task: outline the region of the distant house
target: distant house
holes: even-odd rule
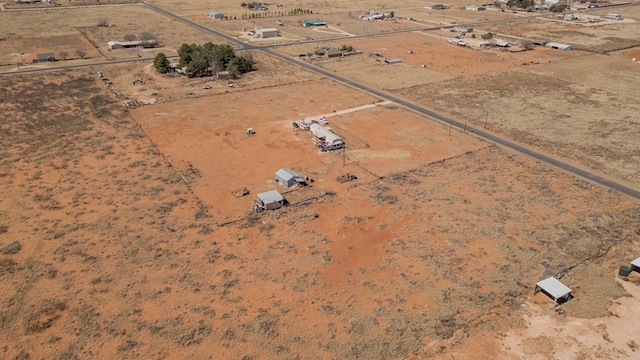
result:
[[[559,43],[553,42],[548,42],[544,45],[555,49],[565,50],[566,51],[573,50],[573,46],[572,45]]]
[[[255,31],[255,33],[256,37],[263,38],[271,38],[280,36],[279,31],[278,29],[274,28],[265,28],[263,29],[259,29]]]
[[[471,5],[469,5],[465,7],[465,10],[472,11],[484,11],[487,9],[483,6]]]
[[[305,20],[301,22],[301,24],[303,27],[314,26],[325,26],[327,25],[325,21],[317,19],[318,20]]]
[[[297,184],[304,184],[304,179],[292,170],[287,168],[280,168],[275,174],[275,181],[287,187],[291,187]]]
[[[344,148],[345,144],[340,136],[339,136],[329,129],[322,126],[316,123],[312,123],[310,126],[310,130],[312,134],[316,136],[321,142],[318,146],[324,151],[329,151]]]
[[[258,205],[261,209],[266,210],[274,210],[279,208],[283,206],[285,202],[284,197],[276,190],[269,191],[257,194],[258,200]]]
[[[224,14],[219,12],[211,11],[212,12],[208,12],[207,15],[209,18],[216,19],[222,19],[224,18]]]
[[[43,53],[41,54],[37,54],[37,59],[33,62],[49,62],[56,61],[54,53]]]
[[[473,28],[458,26],[456,26],[451,29],[451,32],[468,33],[469,33],[473,32]]]
[[[608,19],[619,20],[623,20],[623,17],[619,14],[612,13],[608,13],[604,15],[604,18]]]
[[[437,10],[445,10],[449,8],[448,6],[441,4],[435,4],[437,5],[429,6],[425,6],[426,9]]]
[[[393,64],[400,63],[403,61],[400,59],[387,59],[386,58],[385,63],[389,64]]]
[[[148,40],[144,40],[124,41],[123,42],[117,41],[108,41],[108,50],[120,49],[125,48],[137,48],[135,47],[152,48],[158,46],[157,40],[152,39]]]

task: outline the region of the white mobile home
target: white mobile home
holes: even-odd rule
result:
[[[329,151],[344,148],[345,145],[342,139],[338,135],[334,133],[329,129],[324,127],[316,123],[310,124],[310,129],[311,133],[317,137],[321,142],[320,146],[323,151]]]
[[[604,18],[608,19],[619,20],[623,20],[623,17],[619,14],[612,13],[608,13],[604,15]]]

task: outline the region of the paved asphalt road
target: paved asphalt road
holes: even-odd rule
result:
[[[479,137],[558,168],[636,199],[640,199],[640,191],[611,179],[600,176],[588,170],[571,165],[557,158],[546,155],[501,137],[469,126],[453,119],[449,118],[423,107],[381,91],[356,82],[310,64],[277,52],[268,47],[244,43],[233,37],[204,26],[159,7],[148,3],[141,2],[146,6],[166,16],[177,20],[206,33],[216,36],[238,46],[243,49],[259,50],[288,62],[302,67],[360,90],[365,91],[386,100],[394,102],[416,112],[430,117],[460,129],[465,129]],[[149,61],[149,59],[140,59],[136,60],[125,60],[63,67],[63,68],[21,70],[20,72],[0,73],[0,75],[7,75],[41,71],[103,66],[112,64]],[[397,32],[425,30],[436,30],[442,27],[402,30]],[[359,37],[389,35],[383,34],[357,36]],[[448,26],[443,28],[449,28],[454,26]],[[321,41],[316,40],[307,42]]]

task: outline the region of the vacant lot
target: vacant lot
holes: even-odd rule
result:
[[[625,180],[636,186],[640,185],[640,163],[638,159],[640,140],[632,135],[640,131],[640,124],[634,116],[640,109],[637,105],[640,95],[637,90],[628,88],[628,79],[640,76],[634,69],[637,65],[631,62],[624,56],[591,55],[586,57],[572,59],[562,63],[543,65],[504,72],[413,87],[401,90],[401,94],[458,118],[466,120],[478,127],[483,127],[486,121],[489,130],[501,133],[545,151],[576,161],[582,165]],[[586,74],[582,69],[586,66],[594,70]]]
[[[108,51],[107,42],[111,40],[124,41],[125,35],[129,34],[138,37],[144,32],[148,32],[156,36],[162,46],[177,49],[183,43],[203,43],[209,41],[216,43],[223,43],[220,39],[203,33],[174,20],[166,18],[147,8],[136,5],[118,5],[118,6],[63,9],[53,9],[45,11],[0,12],[0,22],[6,30],[0,36],[0,65],[15,64],[17,60],[29,63],[40,53],[53,52],[58,59],[63,59],[59,52],[64,51],[69,53],[69,59],[80,58],[76,53],[77,48],[87,52],[85,58],[102,57],[107,59],[138,58],[138,53],[128,50]],[[95,25],[105,19],[111,27],[99,27]],[[74,21],[70,22],[71,17]]]

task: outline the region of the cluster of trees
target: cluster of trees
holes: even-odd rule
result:
[[[75,51],[75,55],[82,59],[84,59],[87,54],[87,53],[85,50],[81,49],[76,49]],[[64,60],[68,60],[67,59],[70,55],[71,54],[67,51],[62,50],[64,51],[58,51],[58,56]]]
[[[261,3],[257,2],[249,2],[251,3],[242,2],[241,5],[241,7],[251,9],[258,9],[263,6],[265,6]]]
[[[550,6],[549,9],[550,12],[562,12],[566,10],[570,6],[567,4],[558,3]]]
[[[534,1],[532,0],[508,0],[507,2],[507,6],[511,8],[516,7],[514,8],[519,8],[524,9],[532,7],[534,5]]]
[[[209,42],[202,45],[194,44],[182,44],[178,51],[179,59],[179,67],[186,67],[186,75],[190,77],[201,77],[219,73],[221,71],[227,70],[230,77],[235,78],[241,74],[253,70],[253,60],[250,53],[246,52],[240,56],[236,56],[233,48],[229,45],[216,45]],[[165,73],[169,71],[169,62],[164,54],[160,53],[156,57],[154,64],[158,72]]]
[[[289,16],[298,15],[309,14],[313,14],[313,11],[308,9],[297,8],[287,11],[289,12],[279,11],[264,11],[253,13],[248,14],[244,12],[241,17],[243,19],[249,19],[269,17],[281,17],[289,15]],[[235,15],[234,18],[235,20]]]

